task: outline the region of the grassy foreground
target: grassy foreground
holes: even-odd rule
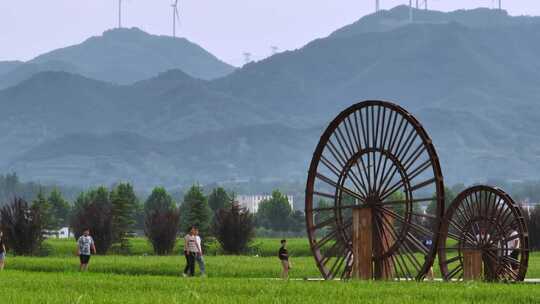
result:
[[[365,282],[317,282],[295,281],[284,282],[279,280],[257,279],[235,279],[228,278],[188,279],[166,276],[134,276],[88,273],[42,273],[7,270],[0,274],[0,292],[2,303],[136,303],[236,303],[399,303],[510,303],[514,304],[527,303],[537,303],[540,298],[540,288],[534,285],[465,283],[461,284],[403,282],[399,283],[377,282],[373,283]]]

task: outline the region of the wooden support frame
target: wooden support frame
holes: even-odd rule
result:
[[[482,259],[482,254],[481,250],[473,249],[464,249],[463,252],[463,279],[466,281],[473,281],[482,279],[482,266],[483,262]]]
[[[353,236],[352,241],[354,261],[353,262],[353,279],[371,280],[373,277],[373,261],[372,257],[373,253],[373,233],[372,212],[371,208],[355,208],[353,211]]]

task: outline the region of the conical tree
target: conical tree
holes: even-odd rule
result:
[[[32,207],[40,214],[41,224],[44,230],[49,231],[54,230],[54,219],[51,206],[42,191],[40,191],[35,198],[32,203]]]
[[[212,212],[208,204],[207,199],[199,185],[193,185],[184,196],[184,201],[181,208],[183,216],[182,217],[182,228],[183,232],[187,232],[191,226],[195,225],[199,228],[200,234],[203,241],[210,235],[210,228],[212,217]]]
[[[213,222],[213,232],[224,251],[230,254],[239,254],[246,251],[250,242],[254,236],[255,225],[254,216],[246,209],[240,207],[238,203],[232,203],[229,207],[221,209],[217,211]]]
[[[138,201],[132,186],[128,183],[120,183],[112,191],[110,195],[112,210],[112,219],[113,243],[119,244],[121,251],[129,251],[129,246],[128,235],[132,230],[135,223],[135,219]]]

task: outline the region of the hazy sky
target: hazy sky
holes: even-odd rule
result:
[[[270,46],[275,45],[281,50],[298,48],[315,38],[324,37],[336,29],[355,21],[362,16],[373,12],[374,0],[197,0],[180,0],[182,22],[179,31],[179,35],[199,44],[223,60],[235,65],[241,65],[243,61],[242,52],[251,52],[254,59],[264,58],[270,54]],[[105,30],[116,26],[118,0],[0,0],[0,60],[27,60],[47,51],[81,42],[90,36],[100,34]],[[135,26],[153,34],[172,35],[172,14],[170,5],[174,0],[124,0],[124,25],[128,27]],[[493,7],[496,1],[488,0],[427,0],[431,9],[447,11],[463,8],[484,7]],[[503,6],[511,15],[540,15],[540,0],[503,0]],[[382,9],[387,9],[400,4],[408,3],[408,0],[380,0]]]

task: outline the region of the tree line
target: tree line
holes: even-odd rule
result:
[[[261,203],[257,214],[251,214],[236,202],[234,193],[229,193],[221,187],[215,188],[207,196],[200,185],[193,185],[184,195],[181,203],[177,203],[164,187],[155,187],[145,201],[139,200],[131,184],[127,183],[120,183],[111,188],[99,187],[79,194],[71,205],[58,189],[53,189],[48,195],[40,191],[30,203],[22,197],[15,197],[0,209],[0,228],[4,233],[8,245],[18,255],[35,255],[41,250],[43,240],[53,232],[63,227],[69,227],[77,239],[85,229],[90,229],[93,236],[98,254],[105,254],[112,251],[118,253],[129,253],[129,239],[137,231],[144,233],[156,254],[163,255],[172,253],[180,234],[187,232],[192,225],[198,227],[204,241],[218,241],[225,253],[238,253],[245,252],[254,236],[256,226],[280,232],[304,229],[303,212],[293,211],[285,196],[278,191],[274,191],[271,198]]]

